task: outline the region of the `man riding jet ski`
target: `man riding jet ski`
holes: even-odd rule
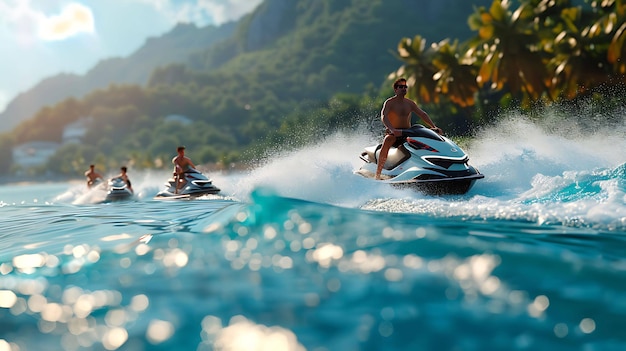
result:
[[[132,189],[129,188],[127,183],[121,178],[117,177],[109,180],[107,186],[107,192],[105,202],[111,202],[125,200],[132,198],[134,194],[133,193]]]
[[[132,187],[131,182],[127,174],[127,167],[123,165],[120,169],[121,173],[118,175],[110,179],[107,184],[107,194],[104,202],[110,202],[130,199],[134,195],[134,191]]]
[[[172,159],[174,167],[173,177],[169,179],[166,184],[166,188],[158,193],[155,198],[191,197],[195,197],[210,194],[215,194],[222,191],[213,184],[211,180],[199,171],[189,157],[185,156],[185,146],[179,146],[177,149],[177,156]]]
[[[381,113],[381,121],[386,128],[386,133],[383,143],[375,147],[366,148],[361,157],[366,163],[358,173],[378,180],[385,179],[389,182],[400,185],[414,185],[428,192],[457,194],[467,192],[475,180],[483,177],[477,170],[467,164],[468,157],[455,143],[440,135],[444,132],[436,126],[428,114],[417,106],[415,102],[405,97],[408,90],[407,80],[403,78],[397,78],[393,84],[395,95],[384,101]],[[418,115],[432,130],[427,129],[422,126],[411,126],[411,118],[413,114]]]

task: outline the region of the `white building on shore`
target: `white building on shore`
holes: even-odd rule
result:
[[[85,118],[82,118],[70,124],[66,125],[63,131],[63,137],[62,135],[63,144],[74,143],[81,143],[88,130],[89,125],[93,120],[89,117]]]
[[[93,120],[89,117],[82,118],[73,123],[66,125],[63,131],[62,139],[62,143],[43,141],[33,141],[18,145],[13,148],[12,153],[13,163],[22,169],[26,169],[43,165],[53,156],[61,145],[73,143],[80,144],[83,138],[87,133],[89,125]]]
[[[29,168],[45,164],[52,155],[54,155],[57,150],[60,146],[61,143],[41,141],[34,141],[15,146],[12,151],[13,163],[23,168]]]

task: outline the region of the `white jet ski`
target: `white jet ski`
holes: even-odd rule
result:
[[[108,181],[106,188],[107,192],[104,202],[111,202],[118,201],[127,200],[133,197],[133,193],[128,187],[126,183],[123,179],[119,178],[113,178]]]
[[[425,193],[437,195],[454,194],[466,194],[477,180],[485,177],[477,169],[469,164],[469,157],[459,146],[449,139],[421,125],[415,125],[410,128],[403,130],[402,137],[406,139],[400,145],[390,147],[387,159],[381,173],[382,182],[403,187],[410,187]],[[377,166],[377,162],[382,144],[379,144],[365,148],[360,157],[365,163],[356,173],[368,178],[374,179]]]
[[[190,169],[184,173],[179,185],[177,192],[176,189],[176,180],[172,176],[165,184],[165,188],[156,194],[155,199],[180,198],[188,198],[201,196],[209,194],[218,194],[221,190],[213,184],[212,180],[196,169]]]

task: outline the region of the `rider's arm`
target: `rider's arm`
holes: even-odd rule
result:
[[[187,157],[186,159],[188,163],[190,166],[191,167],[194,169],[196,169],[196,167],[193,162],[192,162],[190,158]]]
[[[426,124],[438,133],[441,135],[442,131],[441,129],[437,127],[428,114],[417,106],[417,104],[413,104],[413,112],[417,114]]]

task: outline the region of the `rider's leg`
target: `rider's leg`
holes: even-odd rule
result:
[[[180,175],[177,171],[175,174],[174,181],[175,179],[175,194],[178,194],[179,190],[180,182]]]
[[[393,134],[389,134],[385,136],[379,155],[377,164],[377,168],[375,176],[375,179],[380,179],[381,172],[384,165],[386,161],[390,147],[396,142],[396,138]]]

